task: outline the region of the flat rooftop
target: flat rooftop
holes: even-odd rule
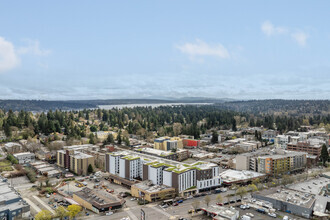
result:
[[[291,189],[287,188],[283,189],[278,187],[274,188],[257,192],[256,193],[264,196],[270,198],[281,201],[290,203],[294,205],[301,206],[307,208],[309,208],[314,204],[316,195],[314,194],[309,193]]]
[[[174,189],[174,188],[164,185],[155,185],[151,183],[153,182],[149,181],[145,181],[141,182],[133,185],[136,187],[147,192],[151,193],[158,192],[162,190],[169,189]]]
[[[221,206],[215,205],[210,205],[210,206],[206,208],[202,208],[202,210],[207,211],[205,212],[211,213],[216,215],[216,217],[220,217],[216,219],[221,219],[222,216],[223,217],[226,219],[232,219],[239,215],[239,211],[233,208]]]
[[[120,200],[117,198],[113,196],[108,194],[109,193],[104,193],[104,191],[100,191],[92,189],[86,187],[81,190],[73,193],[74,194],[91,204],[96,205],[94,206],[101,207],[99,206],[105,207],[121,205],[124,201],[125,200]]]
[[[258,178],[266,176],[265,174],[260,173],[252,171],[242,170],[243,171],[233,170],[227,170],[219,174],[224,182],[230,182],[245,181],[251,179]]]
[[[14,157],[28,155],[34,155],[34,153],[28,152],[22,152],[24,153],[19,153],[13,154]]]

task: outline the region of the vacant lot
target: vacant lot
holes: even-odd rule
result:
[[[11,162],[7,160],[3,160],[1,161],[0,162],[0,172],[5,171],[12,171],[13,169],[11,165]]]

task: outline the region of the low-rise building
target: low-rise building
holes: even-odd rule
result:
[[[133,197],[146,199],[146,201],[153,202],[161,199],[174,198],[176,194],[176,190],[172,187],[171,187],[164,185],[154,185],[151,181],[147,180],[133,185],[131,187],[131,194]]]
[[[6,179],[3,179],[0,175],[0,219],[9,219],[7,220],[17,219],[28,218],[30,215],[30,207],[22,198],[19,194],[14,188],[10,187],[9,183],[6,182]]]
[[[224,185],[239,184],[246,183],[258,178],[261,179],[265,178],[267,176],[264,174],[252,171],[245,171],[231,170],[227,170],[219,174],[222,180]]]
[[[23,149],[21,144],[12,142],[10,142],[5,144],[4,143],[4,147],[7,152],[11,154],[20,152]]]
[[[190,148],[188,149],[192,148],[196,148],[200,146],[200,140],[188,139],[183,139],[183,147],[186,148]]]
[[[290,189],[274,188],[270,189],[252,193],[252,197],[258,199],[266,201],[272,203],[274,209],[280,210],[286,212],[306,218],[311,218],[315,202],[315,195],[305,192]]]
[[[49,165],[51,164],[41,161],[37,161],[39,162],[32,163],[30,164],[33,169],[35,169],[38,174],[43,175],[49,177],[55,177],[63,175],[61,170],[54,167],[54,165]]]
[[[35,154],[33,153],[28,152],[25,152],[21,153],[17,153],[12,155],[17,159],[19,164],[26,164],[33,163],[35,160]]]
[[[152,148],[145,147],[143,148],[139,148],[135,150],[135,151],[146,154],[152,155],[166,159],[174,160],[176,161],[180,161],[188,159],[189,155],[189,151],[182,149],[176,149],[176,151],[165,151]]]
[[[105,212],[107,211],[121,208],[125,201],[124,199],[119,199],[113,196],[108,193],[104,193],[104,191],[102,191],[94,190],[86,187],[81,190],[73,193],[73,200],[80,204],[83,207],[96,213]]]
[[[215,205],[211,205],[211,206],[201,208],[207,216],[213,217],[211,218],[214,220],[237,220],[239,217],[239,211],[234,208],[222,206]]]

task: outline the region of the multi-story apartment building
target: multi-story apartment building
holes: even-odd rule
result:
[[[61,150],[57,151],[57,165],[64,168],[68,169],[73,172],[80,175],[87,175],[88,173],[88,168],[90,164],[94,170],[94,157],[91,155],[86,154],[79,151],[74,150],[70,149],[72,150]]]
[[[307,153],[302,152],[284,151],[277,151],[276,154],[264,153],[263,155],[252,153],[241,154],[236,156],[236,170],[249,170],[253,171],[267,174],[271,175],[275,175],[302,170],[306,167],[307,159]]]
[[[323,143],[325,142],[319,142],[313,141],[315,142],[309,141],[301,141],[299,142],[294,143],[292,142],[287,144],[287,150],[294,151],[303,152],[307,152],[308,154],[317,156],[317,158],[318,160],[321,154],[322,144]]]
[[[277,154],[273,155],[261,156],[257,158],[258,162],[258,172],[264,173],[270,175],[274,175],[276,176],[280,174],[284,174],[305,169],[307,162],[307,158],[306,160],[307,153],[299,152],[295,152],[285,151],[284,154]]]
[[[106,154],[106,170],[111,174],[116,175],[129,180],[138,179],[149,180],[156,185],[166,185],[175,188],[180,193],[194,188],[197,191],[202,191],[207,189],[219,187],[222,183],[219,174],[219,168],[216,164],[204,162],[198,162],[194,164],[186,164],[175,161],[165,159],[161,159],[153,156],[137,153],[132,153],[126,151]]]
[[[161,137],[154,140],[154,148],[160,150],[168,151],[172,149],[178,148],[182,149],[183,147],[183,143],[181,138],[177,137]]]

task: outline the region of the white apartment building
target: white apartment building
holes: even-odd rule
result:
[[[198,162],[194,164],[185,164],[175,161],[164,159],[160,159],[154,156],[124,151],[123,152],[107,154],[106,157],[106,171],[119,177],[131,180],[136,179],[149,180],[156,185],[166,185],[175,188],[178,192],[182,192],[188,189],[204,190],[212,188],[216,188],[220,186],[222,182],[219,173],[219,168],[216,164],[204,162]]]

